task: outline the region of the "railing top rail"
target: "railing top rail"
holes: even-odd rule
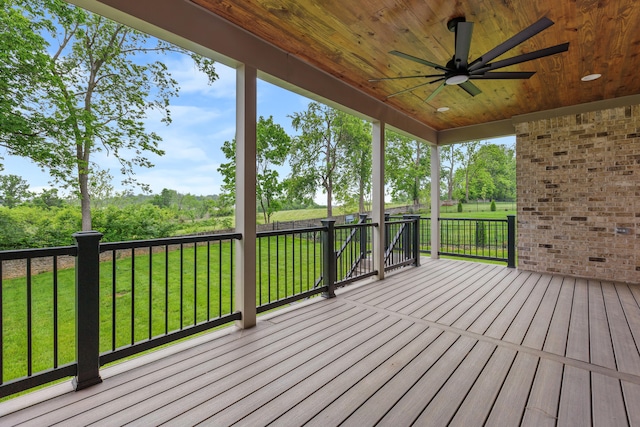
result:
[[[478,222],[476,221],[493,222],[502,222],[506,223],[509,221],[505,218],[506,219],[494,218],[443,218],[441,217],[437,220],[444,221],[464,221],[468,222],[473,221]]]
[[[415,218],[408,218],[410,219],[404,218],[391,218],[389,218],[394,220],[392,221],[387,221],[387,223],[398,224],[402,224],[413,223],[415,220]]]
[[[157,246],[161,246],[205,242],[210,241],[233,240],[241,240],[243,236],[239,233],[228,233],[226,234],[214,234],[194,236],[162,238],[145,240],[101,243],[100,248],[101,252],[126,249],[139,248],[145,248]]]
[[[63,247],[39,248],[10,250],[0,251],[0,261],[5,260],[9,260],[44,257],[61,256],[75,256],[77,253],[77,246],[65,246]]]
[[[327,228],[322,226],[318,226],[316,227],[299,228],[291,229],[278,230],[264,231],[258,232],[257,235],[258,238],[262,237],[279,236],[281,235],[298,234],[323,231]]]
[[[366,222],[363,223],[347,224],[336,225],[335,227],[336,229],[353,228],[355,228],[377,227],[379,223]]]

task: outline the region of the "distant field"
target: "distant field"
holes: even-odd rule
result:
[[[504,218],[508,215],[516,215],[516,206],[515,202],[496,202],[496,211],[490,212],[490,203],[473,203],[463,204],[463,212],[459,213],[456,206],[441,206],[441,217],[450,218],[474,218],[485,219]],[[282,211],[274,213],[272,217],[272,222],[284,222],[322,218],[326,218],[326,208],[292,210]],[[187,224],[182,228],[176,231],[174,235],[183,235],[201,232],[215,231],[224,228],[218,224],[226,223],[233,229],[235,219],[233,216],[217,219],[217,225],[212,225],[210,220]],[[346,209],[337,206],[334,210],[334,215],[341,215],[353,213]],[[264,224],[262,215],[258,214],[255,221],[259,224]],[[399,206],[403,206],[403,204],[386,204],[388,208]],[[428,216],[428,211],[421,214]]]

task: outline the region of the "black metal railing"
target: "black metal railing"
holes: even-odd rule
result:
[[[105,364],[238,319],[239,313],[234,312],[234,245],[240,234],[209,235],[100,244],[100,252],[106,255],[100,264],[102,296],[100,300],[100,347],[101,351],[100,364]]]
[[[0,252],[0,398],[8,395],[72,375],[77,390],[100,382],[99,368],[103,365],[242,318],[234,304],[234,247],[241,234],[226,234],[112,243],[100,243],[101,234],[96,232],[74,233],[77,245],[68,247]],[[336,225],[334,220],[323,220],[320,227],[258,233],[256,251],[256,308],[261,312],[321,293],[325,296],[332,297],[336,288],[377,274],[373,238],[377,225],[362,216],[357,224]],[[420,255],[429,239],[429,220],[418,216],[385,219],[384,269],[388,270],[410,265],[419,265]],[[451,244],[455,227],[447,227],[442,243]],[[492,229],[487,232],[486,244],[502,234]],[[469,248],[469,243],[456,246],[456,251]],[[511,243],[515,240],[510,227],[508,233]],[[458,234],[468,236],[469,230]],[[473,253],[474,257],[489,255]]]
[[[516,254],[516,224],[514,215],[508,215],[506,219],[477,219],[439,218],[440,242],[438,254],[448,256],[506,262],[508,267],[515,268]],[[420,252],[429,254],[432,250],[431,243],[431,217],[420,217]]]
[[[323,267],[323,252],[322,235],[326,233],[325,226],[299,229],[270,231],[257,233],[256,273],[257,311],[260,313],[294,301],[312,296],[325,291],[325,286],[321,286]]]
[[[334,295],[335,288],[375,275],[378,271],[373,268],[373,228],[378,225],[367,222],[366,215],[362,215],[357,224],[335,225],[335,220],[323,220],[321,227],[271,231],[258,233],[257,258],[257,309],[259,313],[319,294],[330,297]]]
[[[373,230],[377,225],[367,221],[367,215],[361,215],[357,224],[348,224],[335,226],[334,231],[334,239],[336,244],[341,246],[336,253],[336,286],[342,286],[377,274],[377,270],[374,270],[373,263],[374,250],[373,245]]]
[[[440,218],[440,247],[439,254],[444,255],[476,259],[491,260],[506,262],[511,267],[515,267],[515,239],[510,237],[515,237],[515,222],[511,219],[474,219]]]
[[[402,218],[390,217],[385,222],[385,248],[384,265],[386,271],[409,265],[414,265],[418,267],[420,259],[420,234],[419,230],[420,224],[420,219],[419,215],[406,215]]]
[[[234,312],[233,253],[234,241],[242,237],[238,234],[215,235],[100,244],[101,234],[96,232],[74,233],[78,245],[58,248],[0,251],[0,398],[5,396],[74,375],[75,388],[82,389],[100,381],[99,366],[240,319],[240,313]]]
[[[33,249],[4,251],[0,251],[0,397],[75,375],[76,371],[75,352],[74,289],[75,278],[73,272],[63,268],[65,264],[71,264],[77,253],[77,247],[70,246],[44,249]]]

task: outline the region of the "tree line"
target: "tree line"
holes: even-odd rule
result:
[[[148,184],[136,181],[134,170],[138,167],[153,168],[149,155],[164,155],[159,145],[161,137],[145,128],[144,120],[151,111],[159,112],[164,123],[171,124],[170,103],[179,93],[180,87],[160,57],[170,52],[188,55],[212,85],[217,79],[214,62],[59,0],[2,0],[0,11],[0,79],[0,145],[10,154],[28,158],[50,174],[57,188],[68,191],[75,203],[64,204],[55,189],[29,195],[27,185],[21,177],[8,175],[0,180],[1,205],[6,209],[44,208],[49,209],[80,209],[80,223],[75,231],[103,227],[105,218],[116,219],[115,209],[130,209],[122,201],[138,198],[146,209],[158,209],[162,214],[149,210],[147,217],[165,221],[173,215],[177,222],[221,218],[232,212],[235,202],[235,140],[225,141],[221,149],[227,160],[218,168],[223,180],[221,194],[209,196],[181,195],[169,188],[149,197],[133,195],[132,189],[120,195],[113,192],[113,176],[93,160],[96,153],[106,150],[119,161],[123,185],[149,192]],[[258,210],[267,224],[279,209],[312,206],[319,192],[323,192],[328,218],[337,204],[362,212],[370,209],[372,166],[371,123],[317,102],[311,102],[305,111],[293,113],[289,118],[296,135],[290,135],[271,117],[259,117],[257,124],[256,191]],[[448,200],[509,199],[515,198],[515,158],[513,148],[476,141],[442,148],[441,192]],[[430,200],[430,149],[426,143],[388,131],[386,135],[385,175],[387,192],[394,202],[421,204]],[[127,239],[171,232],[167,228],[141,223],[137,229],[149,231],[117,235]],[[67,224],[72,224],[77,215],[69,213]],[[113,228],[125,230],[126,226],[112,223]]]

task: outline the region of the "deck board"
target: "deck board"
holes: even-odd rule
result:
[[[450,426],[458,426],[463,427],[471,425],[475,423],[484,423],[488,416],[514,360],[517,352],[514,350],[498,347],[492,356],[482,373],[472,387],[462,403],[460,408],[450,422]]]
[[[628,425],[626,413],[620,382],[618,379],[596,373],[592,373],[592,402],[593,422],[595,426],[606,425],[610,427],[624,426]]]
[[[422,267],[401,269],[388,275],[386,279],[339,290],[336,299],[317,298],[265,316],[253,329],[218,331],[104,370],[104,382],[77,393],[66,391],[20,409],[23,396],[0,404],[0,425],[152,425],[273,425],[362,426],[377,425],[525,425],[529,426],[576,425],[640,425],[640,285],[604,282],[520,271],[493,265],[457,261],[424,259]]]
[[[591,384],[589,371],[584,370],[571,366],[565,366],[563,376],[560,400],[559,404],[558,425],[567,425],[586,426],[591,425]]]
[[[572,308],[566,350],[566,357],[572,358],[587,362],[590,360],[589,319],[588,285],[586,280],[578,278],[575,282]]]
[[[537,367],[539,359],[536,357],[522,352],[517,355],[509,373],[494,405],[487,421],[487,425],[494,426],[502,426],[519,425],[524,413],[527,400]]]
[[[420,376],[418,371],[413,377],[419,379],[413,383],[405,384],[405,388],[409,386],[408,391],[393,406],[379,422],[383,425],[408,425],[413,423],[419,416],[426,406],[435,396],[467,356],[471,353],[478,354],[479,350],[473,351],[479,342],[467,337],[460,337],[435,364],[431,366],[425,374]]]
[[[552,277],[550,282],[531,323],[522,342],[524,346],[538,349],[542,349],[549,328],[551,324],[551,319],[554,313],[562,284],[562,277]]]
[[[589,295],[589,322],[590,344],[590,351],[591,363],[610,368],[615,369],[616,364],[604,301],[601,282],[596,281],[589,281],[588,285]]]
[[[552,276],[544,275],[539,278],[534,289],[516,315],[503,336],[496,336],[510,343],[521,344],[537,312],[551,282]],[[486,335],[492,336],[490,332]]]
[[[302,425],[307,422],[319,412],[318,408],[325,408],[332,404],[331,410],[344,413],[344,408],[357,408],[364,403],[365,399],[371,395],[385,384],[426,349],[437,353],[446,343],[444,339],[432,347],[429,346],[443,333],[437,329],[429,328],[422,333],[414,340],[401,348],[383,363],[377,366],[367,375],[354,381],[349,377],[343,376],[336,378],[324,389],[317,390],[308,398],[298,404],[278,418],[274,424],[281,426]],[[450,335],[449,340],[453,339],[455,335]]]
[[[470,330],[498,339],[502,338],[524,305],[527,300],[536,289],[536,285],[541,278],[539,275],[531,275],[511,299],[503,308],[499,314],[491,320],[489,327],[485,330],[470,328]]]
[[[522,425],[527,426],[536,427],[555,426],[557,421],[558,405],[562,378],[563,364],[546,359],[542,359],[539,364],[533,386],[526,407]]]
[[[543,348],[545,352],[561,355],[565,355],[573,302],[574,289],[575,279],[564,277],[562,280],[562,284],[545,340]]]
[[[457,411],[468,391],[471,388],[489,360],[494,351],[496,346],[486,342],[478,342],[460,365],[419,416],[415,422],[416,425],[447,425]]]

